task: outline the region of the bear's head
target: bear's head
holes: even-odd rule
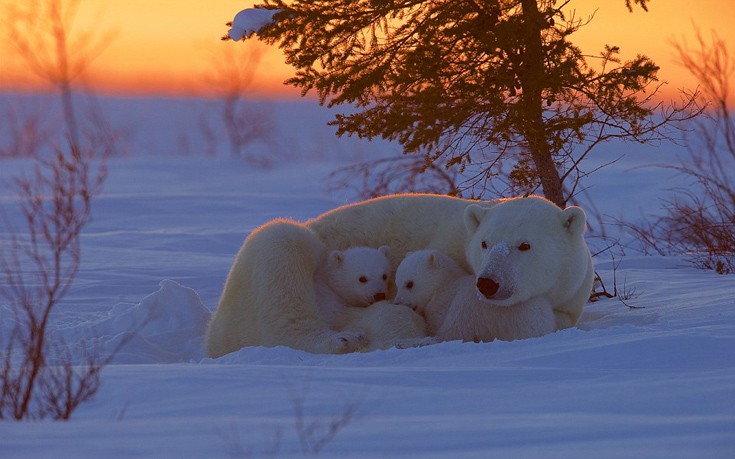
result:
[[[343,251],[335,250],[330,253],[326,265],[326,281],[332,290],[337,293],[349,306],[365,307],[375,302],[385,300],[388,293],[389,278],[391,273],[391,264],[388,257],[389,251],[388,246],[382,246],[377,249],[366,247],[353,247]]]
[[[394,303],[407,306],[422,314],[425,308],[437,291],[455,279],[461,271],[459,265],[452,259],[442,252],[435,250],[422,250],[414,252],[409,252],[397,267],[395,280],[397,291]]]
[[[579,207],[569,207],[562,210],[546,199],[533,196],[504,200],[492,207],[484,207],[474,204],[467,207],[464,218],[469,242],[466,248],[467,261],[476,276],[478,298],[497,306],[510,306],[540,297],[545,297],[551,301],[564,301],[582,285],[589,265],[589,251],[583,238],[586,227],[586,216]]]

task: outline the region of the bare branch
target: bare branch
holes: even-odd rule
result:
[[[272,164],[273,159],[264,155],[248,154],[245,147],[256,141],[267,139],[272,133],[273,128],[270,113],[245,100],[261,60],[263,49],[258,47],[241,48],[231,46],[231,43],[224,43],[221,53],[213,61],[212,72],[204,77],[205,82],[222,104],[221,118],[229,143],[231,156],[243,158],[251,164],[263,167]],[[213,131],[208,119],[202,119],[202,129],[205,137]],[[208,143],[213,146],[215,138]],[[216,146],[209,149],[216,150]]]
[[[591,151],[604,142],[622,140],[644,143],[667,141],[673,137],[667,129],[700,114],[691,94],[681,104],[659,102],[658,66],[644,54],[624,61],[617,46],[606,46],[599,56],[589,56],[570,41],[573,34],[591,22],[562,12],[565,3],[533,0],[496,1],[433,1],[343,0],[300,2],[265,0],[258,7],[275,11],[271,19],[254,36],[269,44],[279,44],[296,75],[286,82],[302,89],[302,94],[315,91],[321,103],[331,107],[350,104],[358,109],[336,114],[333,124],[339,134],[371,139],[379,137],[401,143],[404,153],[416,154],[446,169],[455,168],[473,197],[485,194],[484,184],[495,188],[498,164],[506,163],[502,169],[507,185],[503,191],[540,191],[555,204],[564,207],[587,174],[578,170]],[[646,10],[648,0],[626,0],[626,7],[637,5]],[[391,175],[400,180],[412,173]]]
[[[713,32],[710,44],[705,40],[699,30],[695,30],[698,48],[692,50],[685,44],[674,44],[682,64],[699,80],[703,98],[709,109],[707,116],[698,120],[691,132],[686,135],[689,157],[679,158],[679,164],[663,164],[658,166],[670,169],[689,179],[689,187],[672,189],[672,196],[663,202],[664,215],[646,226],[631,226],[644,250],[653,247],[660,253],[672,253],[685,255],[698,267],[714,270],[722,274],[735,273],[735,177],[732,173],[735,168],[735,122],[729,112],[727,101],[730,91],[730,83],[735,72],[735,60],[730,56],[726,44]]]

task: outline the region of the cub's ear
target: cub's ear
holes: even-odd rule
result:
[[[466,209],[464,215],[464,220],[465,226],[467,230],[470,235],[474,234],[482,221],[484,217],[489,209],[476,204],[470,204]]]
[[[378,251],[387,257],[389,257],[390,251],[390,250],[389,246],[385,245],[384,245],[380,247],[379,246]]]
[[[570,206],[563,210],[560,215],[561,220],[564,227],[573,236],[581,237],[584,233],[586,229],[586,216],[584,212],[581,208],[574,206]]]
[[[329,258],[329,263],[333,266],[337,267],[341,266],[344,261],[344,253],[338,250],[335,250],[330,253]]]

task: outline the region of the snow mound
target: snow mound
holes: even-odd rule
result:
[[[274,14],[278,13],[280,10],[256,8],[248,8],[237,13],[232,22],[231,28],[228,32],[229,38],[236,41],[255,33],[262,27],[271,22]]]
[[[211,314],[195,291],[170,280],[163,280],[160,284],[160,289],[147,296],[137,305],[118,304],[111,311],[108,317],[92,325],[92,332],[103,344],[104,351],[109,354],[122,345],[111,361],[115,363],[168,363],[197,361],[203,357],[202,343],[207,324]]]

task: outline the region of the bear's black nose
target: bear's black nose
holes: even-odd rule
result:
[[[376,293],[373,298],[375,302],[382,301],[386,299],[386,294],[382,292],[378,293]]]
[[[478,290],[487,298],[492,298],[496,294],[499,289],[499,284],[492,279],[488,278],[478,278],[476,285]]]

